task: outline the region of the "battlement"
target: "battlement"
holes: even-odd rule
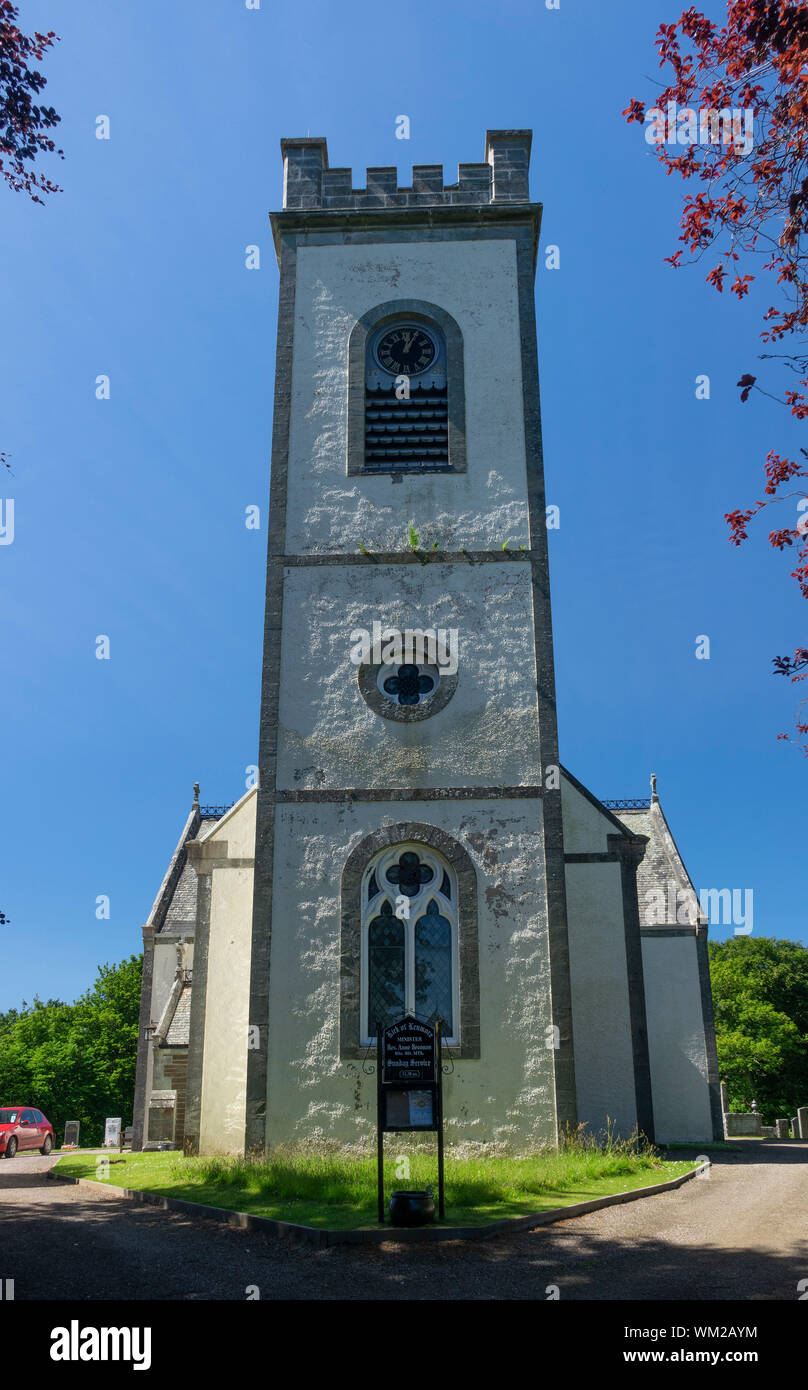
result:
[[[284,170],[283,209],[318,210],[355,210],[439,206],[479,206],[493,204],[529,202],[529,168],[532,134],[531,130],[496,130],[486,132],[484,162],[459,164],[457,183],[444,185],[443,165],[413,165],[411,186],[398,186],[398,170],[393,166],[367,168],[365,188],[354,188],[352,168],[329,168],[326,139],[317,137],[286,138],[281,141]]]

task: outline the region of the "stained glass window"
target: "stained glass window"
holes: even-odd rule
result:
[[[439,912],[438,906],[434,899],[429,904],[425,915],[418,919],[415,928],[415,1016],[432,1023],[439,1017],[443,1020],[447,1037],[453,1035],[452,1003],[452,935],[450,922]]]
[[[405,1011],[405,925],[393,915],[390,903],[385,901],[379,915],[372,920],[368,929],[368,1005],[367,1036],[375,1036],[377,1019],[385,1026],[402,1017]]]
[[[429,865],[422,863],[417,853],[409,851],[402,854],[398,862],[387,869],[386,878],[392,884],[398,886],[401,893],[411,898],[417,896],[423,884],[430,882],[434,877],[434,871]]]
[[[361,1005],[363,1046],[375,1039],[377,1019],[385,1026],[410,1013],[428,1024],[441,1017],[447,1038],[458,1046],[459,1030],[457,991],[457,885],[451,868],[444,858],[426,844],[406,842],[383,849],[367,867],[364,883]]]

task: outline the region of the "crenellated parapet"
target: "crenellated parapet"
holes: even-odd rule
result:
[[[397,169],[393,166],[367,168],[365,187],[353,187],[353,170],[347,167],[329,168],[326,139],[321,137],[286,138],[281,141],[284,169],[284,209],[317,210],[364,210],[386,208],[473,206],[509,203],[526,203],[530,201],[528,176],[532,134],[528,129],[487,131],[483,163],[459,163],[457,183],[445,184],[442,164],[413,166],[411,186],[399,186]]]

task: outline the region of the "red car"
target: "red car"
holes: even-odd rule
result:
[[[53,1128],[42,1112],[32,1107],[11,1106],[0,1108],[0,1155],[4,1154],[6,1158],[13,1158],[17,1151],[38,1149],[45,1156],[49,1155],[53,1147]]]

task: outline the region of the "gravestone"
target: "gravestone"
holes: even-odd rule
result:
[[[750,1111],[745,1113],[728,1113],[725,1117],[726,1128],[725,1132],[727,1137],[742,1136],[762,1136],[762,1121],[759,1113]]]
[[[67,1121],[65,1124],[63,1147],[78,1147],[80,1122],[76,1121]]]
[[[105,1126],[104,1147],[120,1148],[121,1118],[107,1118],[105,1122]]]
[[[778,1118],[776,1121],[776,1137],[779,1139],[788,1139],[789,1135],[789,1122],[788,1118]]]
[[[791,1118],[791,1125],[792,1137],[797,1140],[800,1137],[799,1132],[799,1123],[796,1116]]]
[[[804,1140],[808,1140],[808,1107],[798,1107],[797,1114],[799,1133],[800,1138]]]

